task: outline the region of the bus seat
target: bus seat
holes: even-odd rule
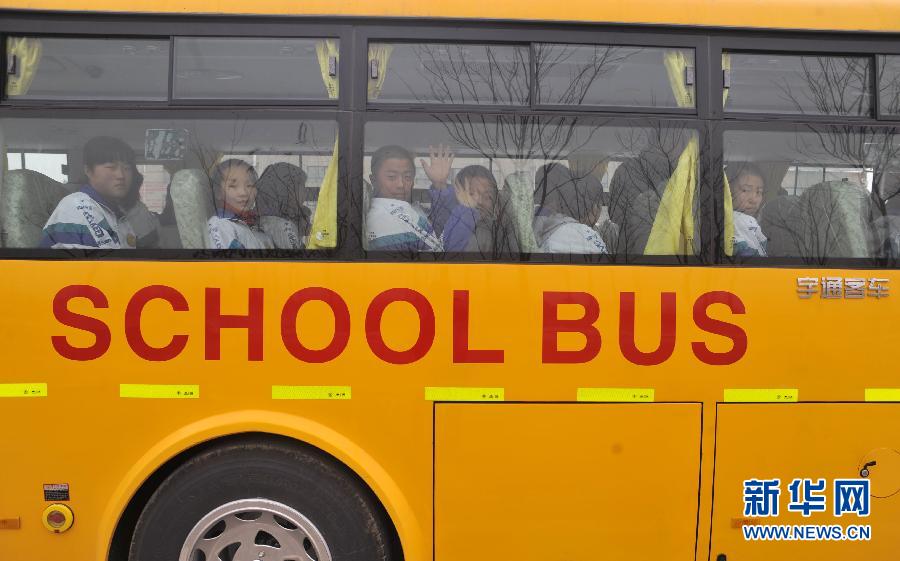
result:
[[[257,210],[260,216],[280,217],[292,223],[301,236],[305,237],[309,235],[311,220],[311,212],[305,205],[307,192],[306,187],[307,175],[299,166],[285,162],[278,162],[268,166],[257,181]]]
[[[875,238],[876,257],[887,257],[895,260],[900,259],[900,216],[894,215],[885,215],[875,219],[873,223],[873,230]]]
[[[771,199],[760,209],[759,224],[763,233],[767,238],[766,252],[768,256],[775,257],[800,256],[801,239],[803,232],[799,225],[797,215],[799,207],[799,197],[791,195],[786,195]]]
[[[40,241],[42,229],[55,209],[60,200],[71,192],[67,186],[37,172],[29,170],[13,170],[6,173],[0,193],[0,238],[3,247],[32,248],[37,247]]]
[[[214,200],[208,177],[200,169],[185,169],[175,173],[171,181],[170,191],[172,199],[174,213],[182,248],[198,249],[206,247],[207,229],[207,221],[215,212]]]
[[[623,217],[639,195],[647,191],[654,191],[658,197],[662,195],[667,181],[675,169],[665,157],[654,151],[647,150],[637,157],[625,159],[616,169],[610,181],[609,192],[609,219],[621,226],[627,220]]]
[[[869,194],[863,189],[849,182],[837,181],[827,181],[812,186],[801,195],[799,219],[803,231],[801,252],[802,256],[814,259],[833,257],[863,258],[872,256],[873,234],[871,229],[873,210]]]
[[[649,239],[660,204],[660,198],[653,189],[641,193],[634,197],[631,203],[622,216],[624,221],[618,239],[617,251],[623,251],[627,254],[643,255]]]
[[[305,245],[305,241],[297,227],[296,223],[280,216],[266,215],[259,216],[259,228],[272,238],[275,248],[280,249],[302,249]]]

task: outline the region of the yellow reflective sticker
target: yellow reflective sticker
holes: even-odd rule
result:
[[[865,388],[865,401],[870,402],[900,402],[900,389],[896,388]]]
[[[272,385],[272,399],[289,400],[351,400],[351,386],[294,386]]]
[[[0,384],[0,397],[46,397],[48,394],[48,387],[46,383],[8,383],[6,384]]]
[[[425,400],[432,401],[464,401],[468,402],[477,401],[504,401],[504,388],[486,388],[464,387],[425,387]]]
[[[724,389],[724,402],[797,402],[799,393],[798,389]]]
[[[577,401],[582,402],[653,402],[655,399],[655,392],[653,388],[577,388]]]
[[[150,384],[120,384],[120,398],[170,399],[196,399],[200,397],[200,385],[172,385]]]

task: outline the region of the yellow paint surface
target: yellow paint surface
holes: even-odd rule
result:
[[[895,495],[900,488],[900,440],[896,428],[900,420],[900,404],[807,404],[728,404],[719,406],[715,480],[715,498],[712,543],[712,559],[722,552],[730,559],[765,559],[769,561],[786,561],[800,559],[835,560],[894,560],[900,545],[900,534],[896,530],[900,514],[900,497]],[[740,526],[731,524],[731,520],[743,517],[743,480],[754,479],[781,479],[780,515],[776,518],[756,519],[759,523],[802,525],[811,524],[872,525],[871,541],[744,541]],[[877,459],[869,477],[872,486],[871,515],[864,517],[848,514],[833,516],[833,479],[838,478],[857,479],[862,466],[872,459]],[[826,479],[826,512],[812,512],[809,517],[786,510],[791,498],[787,487],[794,478]]]
[[[358,16],[417,18],[473,18],[478,19],[599,22],[797,29],[894,31],[900,30],[900,4],[895,0],[702,0],[572,0],[564,5],[548,1],[496,0],[492,2],[480,2],[476,0],[311,0],[304,2],[281,0],[265,0],[250,3],[238,0],[136,0],[126,5],[116,0],[89,0],[73,5],[69,0],[4,0],[1,7],[34,10],[67,10],[113,12],[247,14]]]
[[[699,404],[511,404],[498,406],[439,404],[436,413],[435,507],[436,561],[513,559],[521,561],[565,560],[569,561],[687,559],[693,557],[696,533],[701,409]]]
[[[259,431],[283,434],[324,449],[358,472],[383,502],[397,526],[407,560],[431,559],[434,455],[434,411],[483,411],[482,432],[505,438],[508,456],[548,461],[542,449],[594,464],[578,464],[573,479],[596,496],[601,481],[629,477],[618,493],[647,501],[652,486],[694,491],[691,516],[634,519],[635,532],[672,527],[658,546],[641,542],[641,555],[688,561],[683,525],[697,526],[698,552],[708,551],[710,528],[734,517],[734,502],[712,511],[713,457],[735,459],[716,482],[766,475],[759,469],[788,458],[783,469],[804,477],[816,462],[836,466],[874,430],[866,446],[892,446],[882,429],[898,424],[881,416],[892,404],[862,404],[851,429],[841,429],[837,414],[819,431],[819,417],[782,418],[778,415],[808,404],[720,405],[719,410],[747,411],[740,425],[774,437],[752,441],[742,462],[747,435],[730,429],[716,438],[716,406],[728,388],[796,388],[804,401],[862,401],[866,388],[897,387],[894,359],[900,303],[900,271],[869,271],[605,266],[259,262],[3,262],[5,311],[0,318],[4,360],[0,385],[40,380],[50,389],[43,399],[0,399],[0,447],[5,452],[0,465],[0,519],[21,517],[21,529],[0,532],[2,561],[41,559],[104,560],[115,524],[133,492],[159,465],[198,443],[236,432]],[[313,286],[329,287],[343,297],[351,313],[348,347],[332,362],[308,365],[290,355],[282,341],[281,307],[294,291]],[[412,288],[426,297],[435,312],[435,341],[422,359],[407,365],[390,364],[375,356],[367,341],[365,314],[373,297],[390,288]],[[602,346],[596,358],[584,364],[541,364],[543,291],[577,291],[591,293],[599,302]],[[51,336],[65,336],[71,345],[91,346],[94,336],[57,322],[51,304],[59,289],[74,283],[95,286],[107,296],[109,308],[94,309],[86,300],[71,301],[70,310],[105,321],[112,334],[111,348],[99,359],[83,362],[61,358],[51,344]],[[246,314],[249,287],[263,288],[264,360],[248,362],[246,330],[223,330],[221,360],[205,360],[205,288],[220,288],[223,314]],[[146,306],[140,323],[148,345],[163,346],[179,333],[189,337],[182,353],[172,360],[158,363],[137,357],[125,340],[124,310],[135,291],[152,284],[169,285],[185,295],[190,310],[176,313],[162,301]],[[723,304],[710,307],[709,316],[738,326],[748,337],[747,354],[730,366],[710,366],[697,359],[691,343],[702,343],[715,353],[729,350],[731,340],[700,330],[691,313],[696,298],[710,291],[730,291],[743,301],[747,314],[733,316]],[[636,347],[647,352],[659,346],[660,292],[676,292],[676,341],[672,357],[655,367],[629,363],[619,348],[619,294],[636,292]],[[796,290],[797,276],[888,277],[892,296],[855,300],[799,299]],[[504,364],[454,364],[452,343],[454,290],[470,290],[470,348],[504,350]],[[43,483],[70,483],[75,526],[63,535],[50,535],[41,525]],[[389,348],[405,351],[418,339],[419,319],[410,305],[389,305],[382,318],[382,335]],[[313,301],[303,307],[295,325],[305,347],[320,350],[330,343],[335,324],[327,305]],[[575,404],[578,388],[653,388],[655,401],[692,403]],[[442,404],[423,399],[426,388],[503,388],[506,403]],[[198,399],[121,399],[120,383],[197,385],[203,389]],[[569,529],[559,520],[551,526],[574,540],[573,551],[583,552],[598,539],[588,523],[624,527],[618,511],[600,511]],[[337,386],[352,386],[352,400],[272,400],[272,386]],[[521,420],[537,430],[524,440],[506,413],[523,402],[570,403],[548,414],[547,430],[539,429],[546,409],[530,409]],[[610,445],[623,441],[640,478],[622,472],[608,448],[590,449],[591,442]],[[544,487],[515,485],[520,492],[511,508],[554,502]],[[899,544],[881,530],[864,559],[888,561]],[[470,485],[479,472],[460,471],[458,484],[447,470],[437,472],[442,485]],[[852,558],[844,547],[816,550],[816,559],[827,561]],[[546,479],[573,489],[561,464],[547,467]],[[805,448],[799,437],[810,432],[828,437],[821,448]],[[585,337],[573,334],[559,336],[562,348],[577,348]],[[453,546],[438,535],[437,559],[448,560]],[[498,519],[492,530],[514,536],[516,528]],[[885,508],[879,515],[896,527],[900,514]],[[721,500],[738,501],[741,496],[723,486]],[[474,417],[459,420],[467,431],[477,430]],[[578,310],[563,309],[561,317],[579,317]],[[702,433],[695,421],[702,403]],[[687,410],[671,417],[658,412]],[[701,463],[689,468],[687,455]]]

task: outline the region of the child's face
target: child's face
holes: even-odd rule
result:
[[[101,195],[114,199],[124,199],[131,189],[134,176],[134,166],[131,162],[115,161],[110,161],[90,167],[86,166],[85,171],[91,186]]]
[[[764,182],[762,178],[756,175],[748,174],[743,174],[737,178],[735,185],[730,186],[733,192],[734,209],[752,216],[756,215],[762,204],[764,188]]]
[[[255,207],[255,201],[257,193],[257,189],[247,167],[238,165],[228,167],[220,185],[221,195],[226,206],[238,211],[246,211]]]
[[[415,178],[415,170],[412,162],[402,158],[390,158],[383,161],[376,174],[371,177],[376,193],[381,197],[409,201]]]
[[[495,186],[485,178],[481,177],[474,177],[467,180],[465,186],[460,186],[457,181],[457,193],[462,188],[469,197],[467,206],[475,207],[484,212],[489,212],[493,210],[496,204],[497,195]]]

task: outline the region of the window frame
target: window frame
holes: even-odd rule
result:
[[[555,111],[566,112],[581,109],[595,112],[614,113],[638,113],[655,115],[692,116],[699,116],[700,91],[698,53],[698,49],[691,46],[667,45],[629,44],[622,43],[610,44],[604,44],[598,43],[590,44],[566,42],[554,42],[532,41],[531,45],[532,57],[532,75],[533,85],[532,90],[534,97],[531,104],[535,111]],[[694,55],[694,92],[695,102],[693,108],[646,106],[634,106],[593,104],[570,105],[562,104],[540,103],[535,100],[539,97],[539,85],[537,77],[537,70],[534,63],[534,51],[536,46],[541,44],[564,45],[576,47],[618,47],[672,49],[691,50]]]
[[[337,36],[301,37],[287,36],[270,37],[228,36],[202,36],[172,35],[170,51],[170,76],[169,101],[170,105],[197,106],[220,106],[224,107],[243,106],[278,106],[335,107],[339,105],[340,96],[336,99],[298,98],[243,98],[239,97],[223,99],[211,98],[185,98],[176,96],[175,92],[176,78],[176,54],[175,50],[179,39],[269,39],[273,40],[284,39],[303,40],[337,40],[339,52],[342,52],[341,39]],[[339,92],[342,78],[342,66],[339,56],[337,73]]]
[[[868,85],[871,92],[871,107],[868,115],[862,115],[858,116],[850,115],[822,114],[794,112],[777,112],[730,110],[725,109],[723,104],[723,115],[727,118],[751,118],[762,115],[768,118],[774,118],[817,121],[827,121],[833,119],[843,119],[852,122],[877,119],[875,104],[880,102],[879,97],[876,91],[877,85],[876,71],[877,55],[867,53],[783,51],[784,50],[744,50],[726,49],[721,54],[760,55],[777,55],[799,57],[869,58],[871,70]],[[722,88],[724,92],[724,67],[722,73]]]
[[[478,253],[464,252],[399,252],[363,249],[362,254],[367,261],[476,263],[480,264],[501,263],[527,263],[595,265],[662,265],[695,266],[712,264],[709,260],[712,244],[704,216],[708,215],[713,206],[713,198],[708,194],[709,183],[704,174],[704,156],[701,152],[699,164],[700,172],[696,195],[700,206],[699,214],[700,244],[696,255],[679,255],[599,254],[593,255],[571,254],[520,253],[500,259],[483,259]],[[528,117],[565,118],[577,118],[587,124],[594,122],[610,126],[642,126],[638,121],[645,119],[650,121],[646,126],[671,124],[695,131],[700,145],[704,145],[708,136],[707,125],[704,121],[675,116],[651,116],[599,115],[582,112],[544,112],[528,112]],[[365,138],[365,125],[372,122],[417,123],[426,122],[432,114],[476,114],[482,116],[509,116],[508,113],[484,110],[476,112],[470,111],[453,111],[448,108],[442,111],[386,111],[372,112],[359,122],[358,142],[354,146],[352,177],[364,178]],[[356,197],[361,201],[363,197],[361,185],[351,181],[351,189],[358,191]]]
[[[172,84],[172,73],[171,69],[173,49],[171,38],[167,35],[152,34],[142,35],[133,33],[120,35],[100,35],[95,32],[91,34],[79,35],[71,33],[61,34],[39,33],[29,33],[23,32],[4,32],[0,35],[3,64],[2,81],[2,89],[0,89],[0,106],[14,106],[28,107],[36,105],[51,106],[91,107],[99,105],[113,105],[117,104],[146,107],[163,107],[169,104],[171,100]],[[8,60],[7,55],[7,39],[12,37],[20,37],[44,39],[77,40],[99,40],[103,39],[122,40],[141,40],[165,42],[169,45],[167,76],[168,82],[166,90],[167,99],[151,100],[132,99],[128,98],[105,99],[28,99],[12,98],[6,93]]]
[[[800,256],[765,257],[755,256],[727,256],[724,252],[724,206],[723,206],[716,226],[723,243],[717,247],[716,261],[722,265],[763,268],[822,269],[844,268],[849,269],[872,269],[887,270],[900,268],[900,258],[881,257],[863,258],[838,257],[826,258],[817,263]],[[803,132],[802,128],[808,128],[812,132],[825,131],[831,127],[851,127],[855,129],[869,128],[874,129],[897,129],[900,137],[900,127],[896,123],[882,122],[854,123],[850,124],[835,119],[828,122],[817,120],[808,122],[790,121],[742,121],[721,122],[714,136],[720,140],[722,147],[720,164],[713,169],[723,169],[725,161],[724,141],[726,132],[738,131],[782,133]],[[715,184],[715,191],[719,196],[720,201],[724,201],[724,173],[720,172],[717,177],[712,177]]]
[[[0,259],[20,259],[63,260],[67,259],[125,261],[131,260],[196,261],[200,260],[223,261],[317,261],[346,260],[355,256],[358,244],[354,242],[350,201],[347,178],[348,159],[342,150],[339,155],[337,207],[338,243],[337,248],[314,250],[305,249],[297,250],[274,249],[270,250],[223,250],[186,248],[132,249],[106,249],[88,250],[84,249],[0,248]],[[67,108],[51,108],[73,119],[105,119],[110,120],[151,119],[155,117],[166,119],[218,119],[226,121],[228,113],[238,113],[243,117],[264,120],[287,116],[298,119],[334,121],[338,139],[350,136],[350,118],[346,113],[333,110],[316,109],[258,108],[238,107],[222,108],[185,109],[159,108],[133,110],[114,108],[91,110]],[[0,122],[5,119],[48,119],[48,108],[36,108],[0,107]]]
[[[406,26],[374,25],[360,26],[357,42],[361,45],[355,54],[364,60],[364,65],[357,64],[357,76],[368,76],[368,47],[370,43],[450,43],[484,45],[509,45],[528,46],[531,60],[529,73],[530,93],[528,105],[484,105],[474,104],[406,103],[369,101],[366,88],[368,79],[357,85],[356,96],[363,96],[368,111],[427,110],[437,109],[455,112],[466,112],[473,109],[490,107],[495,111],[523,112],[548,111],[564,113],[573,112],[620,114],[644,114],[684,116],[701,116],[708,101],[705,89],[699,86],[708,82],[706,61],[703,55],[707,45],[707,37],[696,33],[679,33],[618,31],[603,25],[598,31],[584,24],[568,30],[564,25],[540,24],[527,31],[528,41],[522,38],[524,24],[507,24],[479,25],[469,22],[468,26],[461,28],[441,22],[425,22],[413,28]],[[692,49],[694,53],[695,83],[695,108],[662,108],[656,107],[541,104],[537,102],[536,68],[533,54],[534,45],[539,43],[552,43],[556,44],[643,47]]]

